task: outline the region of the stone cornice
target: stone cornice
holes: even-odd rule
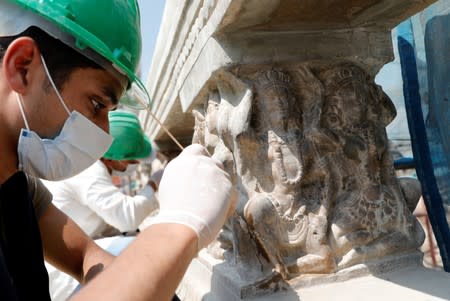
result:
[[[314,59],[349,59],[357,63],[366,65],[371,73],[376,72],[381,66],[392,58],[392,54],[389,30],[401,21],[434,2],[434,0],[362,1],[341,1],[245,0],[172,0],[167,3],[147,84],[153,101],[153,111],[164,124],[174,131],[175,135],[188,140],[193,126],[193,117],[188,113],[195,104],[195,99],[213,76],[216,71],[241,64],[280,63],[297,62]],[[145,120],[145,131],[157,140],[169,140],[157,124],[146,115],[141,117]]]

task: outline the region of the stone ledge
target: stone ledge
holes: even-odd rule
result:
[[[312,301],[331,300],[344,300],[348,301],[365,300],[369,301],[376,300],[450,300],[450,274],[425,268],[420,265],[422,254],[416,253],[393,256],[380,260],[354,266],[327,276],[305,275],[283,283],[258,283],[259,286],[266,286],[265,292],[272,291],[262,296],[255,295],[256,291],[261,292],[261,287],[257,290],[251,288],[256,284],[246,283],[241,279],[234,268],[227,264],[213,258],[205,252],[201,252],[198,258],[193,261],[177,291],[181,300],[193,301],[200,300],[204,301],[269,300],[285,301],[290,300]]]
[[[322,59],[347,59],[367,65],[372,74],[392,57],[389,30],[402,20],[424,8],[436,0],[404,0],[390,1],[360,0],[354,1],[344,0],[334,1],[262,0],[196,0],[190,1],[168,0],[147,84],[153,103],[152,111],[172,132],[176,137],[189,138],[189,130],[193,128],[192,108],[200,102],[201,90],[205,89],[216,71],[243,64],[278,63],[283,62],[288,63]],[[169,138],[155,121],[144,113],[142,118],[145,131],[154,141],[174,147]]]

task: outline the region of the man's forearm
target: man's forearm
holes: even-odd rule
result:
[[[71,300],[127,300],[131,301],[146,300],[167,300],[171,299],[191,260],[196,256],[197,248],[197,235],[191,228],[178,224],[159,224],[151,226],[141,233],[131,245],[118,257],[114,260],[108,268],[94,279]]]
[[[83,284],[90,280],[95,275],[113,261],[113,256],[100,248],[90,237],[86,235],[76,223],[61,211],[51,204],[50,204],[40,218],[39,223],[44,252],[46,260],[57,268],[70,275]]]

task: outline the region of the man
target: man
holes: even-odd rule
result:
[[[48,300],[48,280],[42,256],[83,283],[92,279],[72,300],[170,300],[188,265],[199,249],[211,242],[223,224],[231,205],[230,199],[231,185],[228,176],[217,162],[209,157],[205,149],[198,145],[188,147],[166,167],[159,189],[160,211],[150,227],[143,231],[123,253],[115,259],[97,246],[74,222],[49,202],[49,193],[34,176],[53,181],[73,176],[93,163],[108,149],[111,139],[108,133],[108,111],[115,109],[117,102],[127,87],[135,88],[142,86],[135,74],[141,46],[137,1],[125,0],[59,0],[2,0],[0,4],[0,53],[1,59],[0,82],[0,165],[0,231],[0,300]],[[107,265],[107,270],[98,274]]]
[[[151,143],[142,130],[138,119],[133,113],[122,111],[114,111],[109,113],[109,125],[110,133],[114,140],[113,144],[100,160],[76,176],[60,181],[43,181],[53,196],[53,204],[74,220],[79,225],[83,231],[93,238],[98,238],[115,235],[125,232],[135,231],[145,218],[153,211],[158,208],[158,203],[154,195],[157,183],[151,182],[147,184],[134,196],[130,196],[123,193],[113,184],[112,175],[124,173],[131,170],[139,164],[138,160],[150,157],[152,150]]]

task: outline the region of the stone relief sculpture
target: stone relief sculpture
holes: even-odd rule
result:
[[[394,172],[387,148],[386,127],[395,116],[395,109],[391,101],[361,68],[349,62],[332,63],[314,62],[278,69],[269,69],[265,71],[239,70],[239,77],[230,72],[219,74],[217,89],[212,90],[204,107],[194,112],[197,123],[193,142],[204,144],[214,156],[223,162],[239,191],[240,197],[235,215],[224,228],[218,240],[225,253],[212,250],[216,256],[224,256],[229,262],[245,270],[245,277],[252,277],[256,280],[279,275],[285,280],[303,274],[327,274],[363,262],[397,252],[412,250],[420,246],[423,240],[423,232],[407,206]]]
[[[323,83],[326,93],[321,122],[321,126],[328,129],[339,141],[339,150],[331,161],[334,165],[332,178],[341,185],[336,195],[331,224],[329,241],[340,269],[371,259],[378,258],[396,252],[415,249],[424,241],[423,232],[408,208],[394,172],[392,161],[387,150],[388,144],[385,128],[395,116],[395,109],[391,101],[373,81],[367,76],[363,70],[353,65],[340,65],[321,72],[317,75]]]
[[[310,90],[307,94],[312,97],[303,103],[298,102],[292,88],[290,76],[280,71],[272,70],[259,76],[256,80],[255,87],[257,98],[255,105],[255,114],[259,115],[254,131],[250,135],[261,144],[267,144],[267,162],[265,175],[274,182],[267,185],[261,184],[260,191],[250,198],[244,209],[244,216],[251,231],[271,263],[275,266],[275,270],[287,279],[290,273],[298,273],[300,269],[305,273],[317,272],[322,273],[334,271],[334,264],[329,247],[326,243],[327,225],[328,198],[323,195],[327,193],[325,186],[321,192],[319,186],[326,175],[321,169],[323,164],[318,145],[313,140],[318,137],[312,127],[317,122],[320,97],[321,89],[310,80],[312,75],[306,67],[298,70],[305,82],[312,83],[305,88]],[[310,182],[312,172],[316,181]],[[308,147],[308,153],[304,151]],[[307,136],[306,132],[312,134]]]

